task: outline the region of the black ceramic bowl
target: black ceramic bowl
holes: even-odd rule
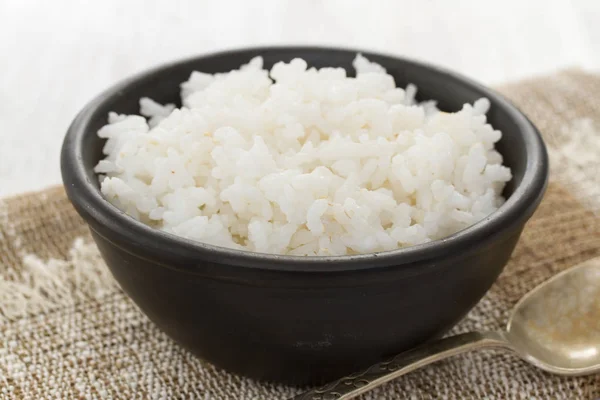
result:
[[[77,116],[68,131],[63,145],[61,164],[64,183],[69,198],[87,223],[106,263],[123,289],[159,328],[198,356],[229,371],[256,378],[300,384],[332,379],[443,334],[466,314],[488,290],[507,262],[525,224],[540,202],[547,182],[548,162],[545,147],[536,129],[522,113],[498,94],[456,74],[434,67],[399,58],[362,52],[370,59],[384,66],[401,87],[411,82],[419,86],[419,99],[436,99],[441,109],[455,111],[464,104],[486,96],[492,102],[488,120],[504,134],[497,146],[515,175],[505,191],[508,200],[498,211],[471,227],[442,240],[386,253],[336,257],[292,257],[237,251],[186,240],[151,228],[127,216],[103,199],[93,168],[100,158],[103,142],[95,133],[106,122],[108,112],[137,113],[139,97],[148,96],[162,103],[178,103],[179,85],[195,70],[213,73],[232,70],[256,55],[263,55],[267,67],[278,61],[301,57],[314,67],[341,66],[351,71],[351,62],[357,51],[306,47],[248,49],[201,56],[153,69],[118,84],[96,97]]]

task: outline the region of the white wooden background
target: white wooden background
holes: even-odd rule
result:
[[[69,122],[84,103],[107,86],[131,74],[164,61],[209,51],[259,44],[312,44],[352,46],[403,55],[447,66],[489,85],[570,66],[600,69],[600,0],[336,0],[238,0],[185,1],[115,0],[81,1],[71,0],[0,0],[0,196],[36,189],[60,182],[58,162],[61,141]]]

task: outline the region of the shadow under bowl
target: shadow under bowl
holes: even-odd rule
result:
[[[414,82],[419,88],[419,99],[435,99],[442,110],[455,111],[484,96],[492,102],[487,120],[504,134],[497,147],[515,176],[503,192],[508,201],[496,212],[474,225],[445,239],[385,253],[337,257],[293,257],[238,251],[204,244],[173,236],[147,226],[127,216],[103,199],[93,168],[102,157],[103,140],[95,134],[106,122],[108,111],[130,114],[138,113],[140,97],[147,96],[161,103],[179,103],[179,85],[195,70],[212,73],[232,70],[257,55],[263,56],[266,67],[300,56],[314,67],[337,66],[352,70],[351,63],[357,51],[309,47],[274,47],[245,49],[201,56],[165,65],[125,80],[96,97],[79,113],[68,130],[62,149],[61,162],[63,181],[69,198],[88,225],[106,263],[122,288],[148,317],[174,340],[201,358],[229,371],[258,379],[298,384],[315,384],[349,373],[443,334],[459,321],[481,298],[491,286],[509,259],[525,224],[541,201],[548,178],[548,160],[545,147],[536,129],[524,115],[500,95],[461,76],[439,68],[401,58],[363,52],[369,59],[384,66],[400,87]]]

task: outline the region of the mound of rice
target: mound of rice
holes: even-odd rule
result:
[[[164,106],[144,97],[140,102],[142,116],[109,114],[109,123],[97,133],[108,140],[103,150],[106,157],[97,164],[103,195],[117,207],[142,222],[171,233],[205,243],[258,252],[298,255],[341,255],[386,251],[443,238],[487,217],[503,203],[502,189],[512,175],[493,146],[502,136],[485,121],[490,102],[483,98],[455,113],[438,112],[434,103],[415,104],[415,87],[397,88],[393,78],[383,68],[358,54],[354,62],[357,76],[348,78],[343,68],[310,69],[302,58],[274,65],[270,72],[262,68],[262,58],[255,58],[238,70],[212,75],[195,71],[180,88],[184,107]]]

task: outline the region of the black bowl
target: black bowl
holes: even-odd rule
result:
[[[179,85],[195,70],[213,73],[232,70],[256,55],[263,55],[267,67],[278,61],[301,57],[314,67],[341,66],[351,71],[351,62],[357,51],[307,47],[245,49],[202,56],[159,67],[119,83],[92,100],[75,119],[68,131],[62,149],[61,168],[66,191],[76,209],[89,225],[94,239],[112,273],[124,290],[154,323],[176,341],[200,357],[224,369],[254,378],[300,384],[329,380],[443,334],[463,317],[485,294],[506,264],[525,224],[539,204],[545,190],[548,172],[548,161],[545,147],[536,129],[521,112],[498,94],[454,73],[405,59],[363,52],[370,59],[384,66],[401,87],[411,82],[419,86],[419,99],[436,99],[441,110],[456,111],[464,104],[485,96],[492,102],[488,120],[504,134],[497,147],[515,176],[504,192],[509,199],[499,210],[471,227],[442,240],[385,253],[337,257],[291,257],[238,251],[204,244],[173,236],[135,221],[103,199],[93,168],[101,157],[103,142],[95,133],[106,122],[108,112],[137,113],[139,97],[148,96],[162,103],[178,103]]]

